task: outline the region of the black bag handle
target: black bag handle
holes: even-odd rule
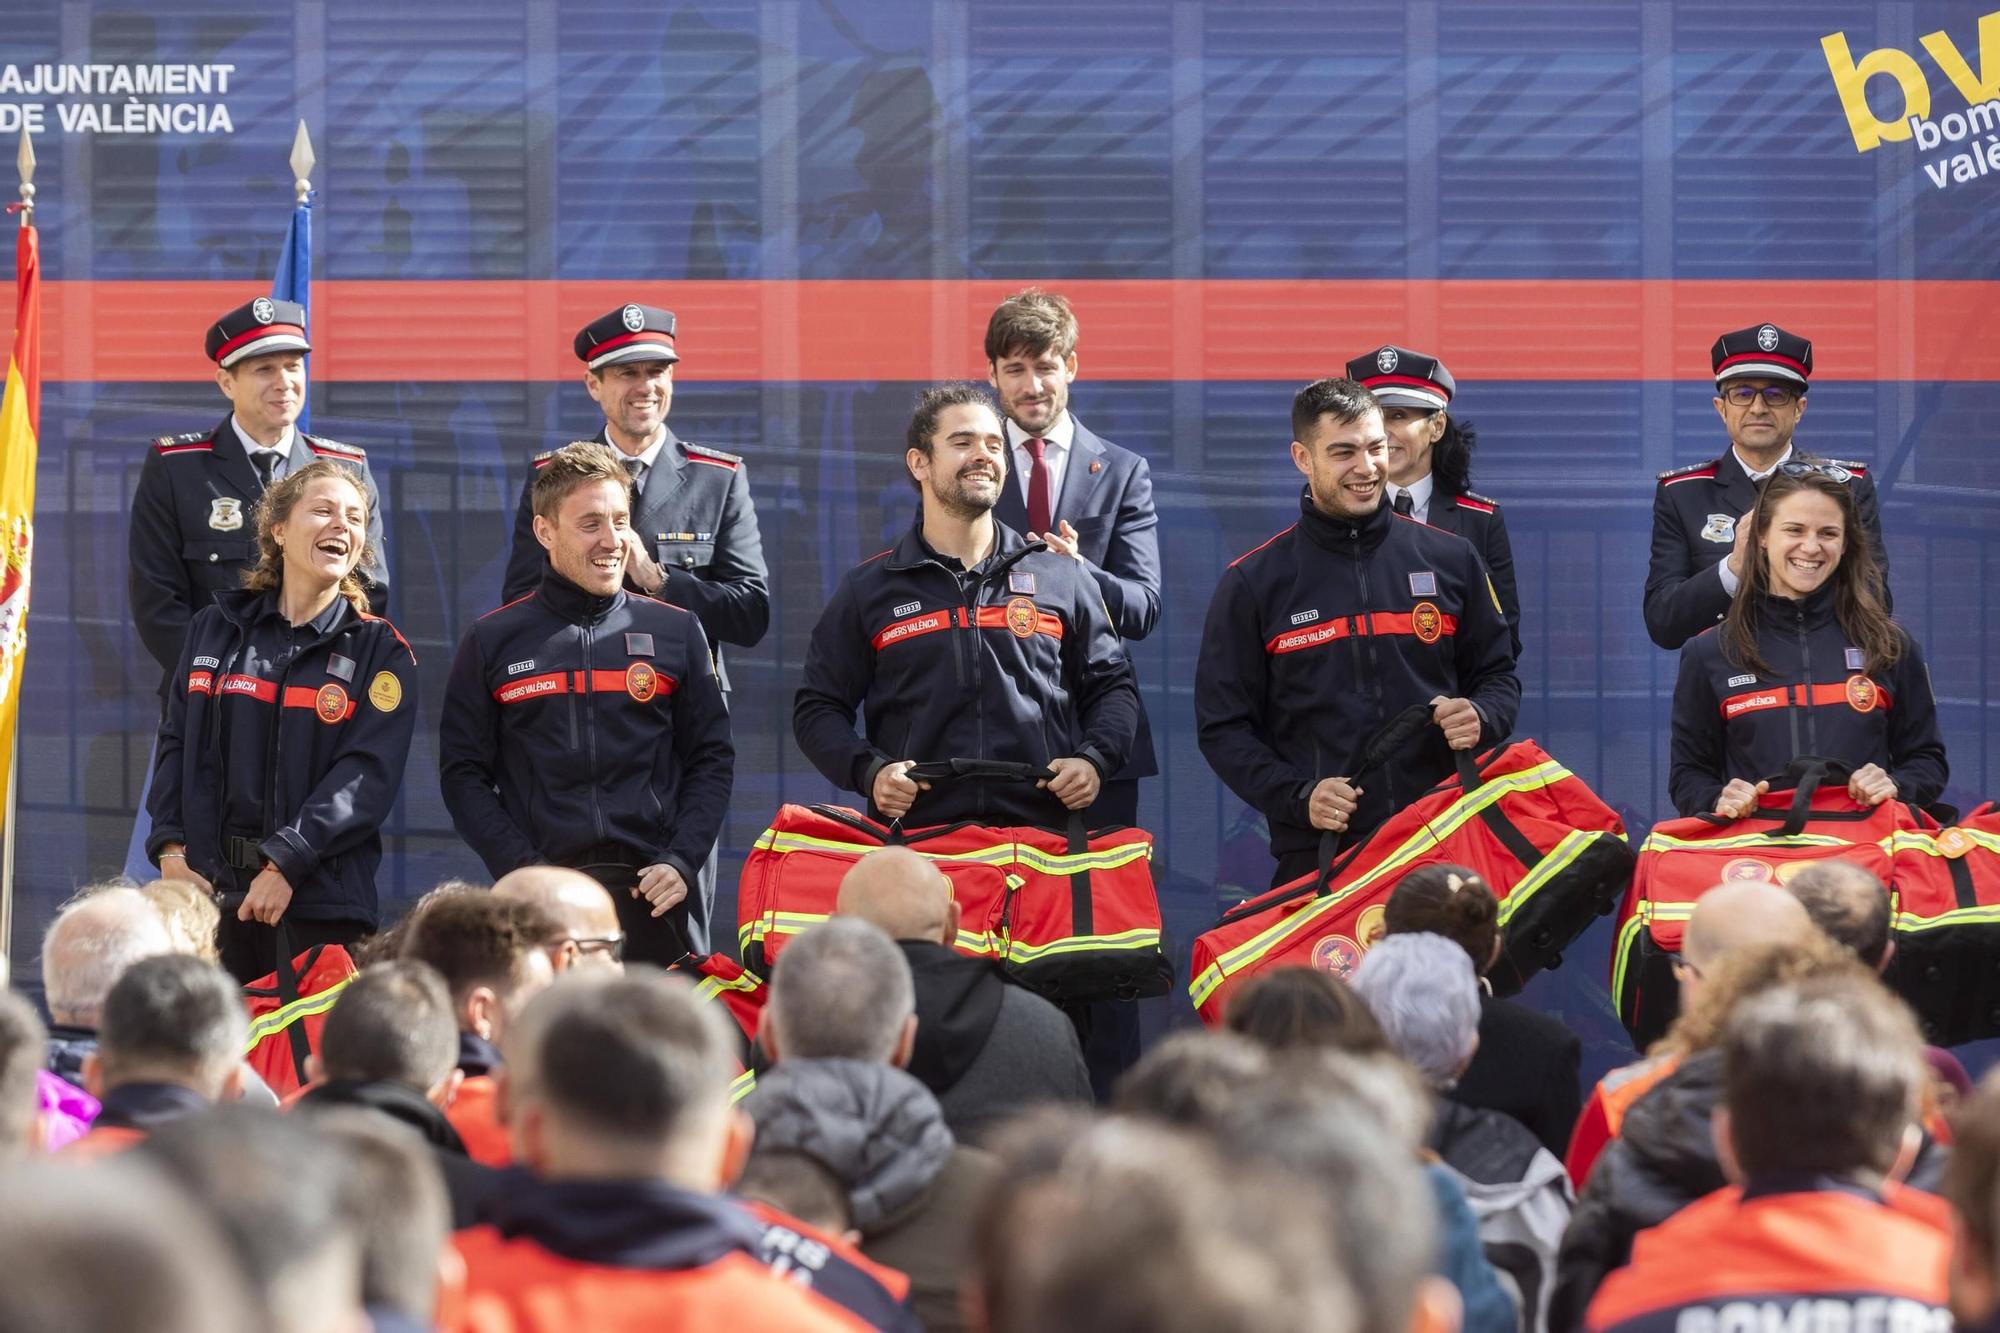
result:
[[[274,975],[281,1008],[295,1004],[301,998],[299,973],[294,969],[292,939],[287,918],[281,916],[274,928],[275,950]],[[303,1021],[296,1017],[285,1027],[291,1052],[295,1074],[301,1088],[309,1082],[306,1065],[311,1049]],[[307,971],[317,962],[318,948],[308,962]]]
[[[1803,832],[1806,824],[1813,818],[1811,804],[1814,797],[1822,788],[1829,786],[1844,787],[1851,775],[1851,769],[1843,762],[1813,755],[1800,755],[1794,757],[1779,774],[1763,780],[1775,789],[1793,788],[1793,794],[1777,832],[1777,836],[1797,836]],[[1719,827],[1736,822],[1707,811],[1699,817]]]
[[[1031,784],[1053,779],[1052,769],[1025,762],[962,758],[917,763],[905,772],[912,780],[935,783],[971,780],[1014,781]],[[1072,932],[1077,938],[1091,935],[1094,923],[1090,870],[1086,867],[1072,871],[1069,877],[1072,900]],[[1081,856],[1089,848],[1083,810],[1068,810],[1065,825],[1068,856]],[[889,835],[894,846],[905,843],[900,818],[889,823]]]

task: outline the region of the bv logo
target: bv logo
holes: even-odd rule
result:
[[[1911,139],[1914,121],[1930,116],[1933,87],[1917,57],[1896,47],[1876,48],[1855,61],[1844,31],[1822,36],[1821,45],[1858,151],[1869,152],[1884,143]],[[1982,116],[1989,130],[2000,108],[1980,106],[2000,98],[2000,9],[1980,17],[1977,24],[1978,73],[1976,77],[1955,40],[1943,29],[1923,35],[1919,44],[1971,108],[1974,129]],[[1869,82],[1881,76],[1892,80],[1900,88],[1903,104],[1900,113],[1885,120],[1877,116],[1867,94]],[[1967,117],[1953,112],[1943,119],[1945,138],[1964,138]],[[1959,134],[1951,135],[1951,121],[1958,121]]]

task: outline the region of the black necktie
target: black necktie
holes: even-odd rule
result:
[[[274,473],[280,457],[274,450],[260,450],[250,454],[250,459],[259,477],[261,487],[268,489],[272,482]]]
[[[1413,497],[1409,491],[1403,490],[1395,494],[1392,501],[1392,507],[1395,513],[1406,517],[1412,516],[1414,507]]]

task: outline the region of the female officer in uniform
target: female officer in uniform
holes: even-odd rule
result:
[[[1347,377],[1363,384],[1380,403],[1388,445],[1388,484],[1383,501],[1396,512],[1463,537],[1476,548],[1491,578],[1517,661],[1521,655],[1520,608],[1510,540],[1497,502],[1468,490],[1476,431],[1448,410],[1455,393],[1455,380],[1438,358],[1391,345],[1347,362]]]
[[[1844,469],[1831,463],[1787,461],[1765,482],[1752,516],[1747,549],[1756,553],[1721,625],[1684,645],[1673,709],[1670,790],[1679,813],[1742,817],[1795,757],[1806,755],[1837,761],[1851,770],[1848,791],[1869,806],[1893,799],[1924,805],[1938,799],[1948,772],[1928,673],[1916,642],[1885,611],[1882,569],[1860,521]]]
[[[328,458],[299,468],[266,490],[253,515],[259,555],[241,590],[222,594],[195,617],[169,690],[148,804],[153,824],[147,850],[166,876],[215,891],[223,906],[218,942],[224,966],[245,982],[272,972],[281,920],[294,953],[319,943],[350,943],[376,926],[375,873],[381,857],[380,831],[400,788],[416,715],[413,655],[391,623],[369,615],[358,569],[367,563],[368,500],[357,472]]]

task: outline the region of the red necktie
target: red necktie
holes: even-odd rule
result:
[[[1049,471],[1045,458],[1047,441],[1043,438],[1031,438],[1025,441],[1025,446],[1033,458],[1029,481],[1027,512],[1030,535],[1038,535],[1051,530],[1052,512]]]

